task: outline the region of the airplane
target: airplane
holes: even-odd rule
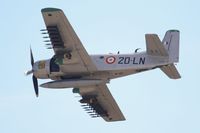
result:
[[[139,52],[136,48],[135,53],[127,54],[107,54],[89,55],[82,44],[62,10],[57,8],[43,8],[41,11],[46,27],[47,28],[41,30],[44,37],[49,44],[47,44],[48,48],[53,49],[55,54],[49,59],[34,62],[33,54],[30,47],[30,52],[32,69],[26,72],[26,75],[32,74],[33,85],[37,98],[39,95],[38,79],[50,79],[52,81],[41,84],[40,87],[56,89],[73,88],[73,93],[78,93],[81,98],[79,101],[82,105],[83,109],[87,111],[92,118],[101,117],[107,122],[120,121],[126,120],[124,116],[110,92],[106,84],[110,82],[111,79],[113,79],[154,69],[159,68],[171,79],[177,79],[182,78],[175,66],[175,63],[179,62],[179,40],[180,32],[177,30],[168,30],[165,35],[162,41],[159,38],[157,34],[145,34],[146,44],[146,52]]]

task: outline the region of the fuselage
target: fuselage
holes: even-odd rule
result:
[[[91,72],[93,73],[81,72],[68,72],[69,70],[73,70],[73,68],[67,67],[68,63],[65,63],[65,58],[61,59],[63,61],[60,61],[60,62],[53,58],[46,60],[37,61],[34,65],[33,70],[34,68],[34,74],[37,78],[46,79],[51,79],[55,80],[62,79],[79,78],[86,79],[102,79],[107,80],[124,76],[144,71],[153,69],[158,67],[161,66],[169,64],[168,59],[167,57],[153,56],[146,54],[146,52],[140,52],[142,53],[124,54],[114,54],[94,55],[90,55],[91,59],[97,68],[97,71]],[[66,67],[61,67],[64,66]]]

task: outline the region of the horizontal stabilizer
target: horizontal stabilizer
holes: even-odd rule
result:
[[[174,64],[170,64],[170,65],[163,66],[160,68],[169,78],[174,79],[178,79],[182,77],[180,75]]]
[[[162,43],[159,38],[158,35],[154,34],[146,34],[145,37],[146,40],[147,54],[155,56],[168,56],[168,51],[167,51]]]

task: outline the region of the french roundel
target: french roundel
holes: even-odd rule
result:
[[[113,56],[110,56],[106,58],[106,63],[109,64],[113,64],[116,60],[117,59]]]

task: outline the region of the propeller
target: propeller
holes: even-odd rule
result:
[[[39,95],[38,82],[36,77],[33,75],[32,78],[35,92],[37,98]]]
[[[34,89],[36,96],[37,98],[39,95],[38,82],[37,77],[33,74],[32,77],[32,78]],[[34,60],[32,50],[30,47],[30,54],[31,60],[32,70],[27,71],[25,74],[28,75],[32,74],[34,71],[33,68],[34,64]]]

